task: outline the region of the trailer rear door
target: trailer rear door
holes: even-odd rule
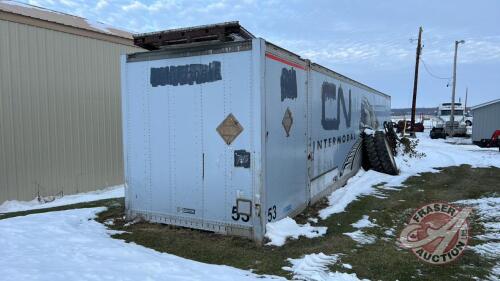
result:
[[[265,215],[268,222],[280,219],[299,209],[306,204],[308,199],[307,184],[307,144],[306,140],[307,130],[307,86],[306,82],[307,74],[305,66],[299,61],[295,62],[285,56],[281,56],[277,53],[266,53],[265,68],[266,124],[266,204]]]
[[[179,76],[175,82],[175,72],[182,72],[181,68],[199,64],[199,57],[185,57],[183,58],[153,61],[149,62],[150,68],[155,68],[163,74],[159,79],[166,78],[165,71],[170,71],[168,77],[174,77],[171,81],[155,81],[161,85],[150,87],[149,100],[149,108],[145,108],[150,118],[150,129],[143,132],[150,135],[151,181],[151,198],[154,212],[169,213],[175,215],[201,219],[203,215],[202,204],[202,178],[203,174],[202,165],[203,158],[202,145],[202,120],[201,85],[185,83]]]

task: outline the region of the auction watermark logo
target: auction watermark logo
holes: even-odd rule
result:
[[[431,264],[444,264],[452,261],[458,258],[463,252],[467,246],[469,235],[469,226],[467,218],[472,211],[472,208],[459,208],[447,203],[432,203],[419,208],[412,216],[407,226],[402,230],[399,240],[402,247],[409,249],[420,259]]]

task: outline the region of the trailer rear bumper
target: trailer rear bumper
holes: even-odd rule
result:
[[[128,221],[138,218],[151,222],[172,225],[189,228],[204,230],[218,233],[244,237],[252,239],[253,237],[253,228],[249,226],[245,226],[233,224],[225,222],[203,220],[194,218],[189,218],[153,212],[132,210],[128,210],[126,213]]]

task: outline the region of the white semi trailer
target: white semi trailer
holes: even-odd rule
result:
[[[361,143],[360,132],[365,128],[380,129],[390,117],[390,97],[371,88],[252,35],[234,22],[139,35],[135,39],[137,44],[152,50],[122,57],[122,88],[126,197],[126,210],[129,217],[139,216],[150,221],[249,237],[257,241],[263,241],[267,223],[298,214],[307,206],[342,185],[361,168]]]

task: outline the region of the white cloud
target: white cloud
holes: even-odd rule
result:
[[[157,12],[163,10],[167,10],[175,6],[176,5],[175,1],[164,1],[159,0],[154,2],[150,5],[143,4],[145,3],[138,1],[133,1],[128,4],[121,7],[124,11],[128,12],[130,11],[145,10],[149,12]]]
[[[104,8],[109,5],[109,2],[106,0],[100,0],[97,2],[96,9],[99,10],[100,10]]]
[[[146,10],[149,8],[145,4],[139,1],[134,1],[130,3],[121,7],[123,11],[141,10]]]
[[[211,3],[205,7],[204,7],[199,10],[203,10],[207,12],[210,12],[214,10],[220,10],[226,8],[226,5],[224,1],[219,2]]]
[[[241,20],[251,32],[323,65],[333,67],[339,65],[356,67],[370,65],[374,67],[387,69],[406,68],[414,64],[415,48],[416,42],[409,43],[407,39],[415,37],[414,30],[396,27],[380,31],[380,24],[365,24],[359,19],[346,19],[333,11],[321,13],[306,10],[308,5],[303,5],[299,2],[270,1],[262,2],[251,0],[232,1],[222,0],[152,0],[148,2],[144,0],[131,0],[123,1],[101,0],[90,1],[80,0],[27,0],[32,4],[81,16],[94,20],[111,23],[117,27],[137,32],[146,32],[184,26],[198,25],[231,20]],[[449,66],[453,59],[453,43],[456,38],[466,39],[466,44],[459,46],[459,63],[467,63],[500,62],[500,36],[492,34],[468,36],[465,32],[458,30],[447,30],[436,27],[427,27],[424,34],[424,47],[422,55],[426,63],[432,66]],[[316,15],[324,17],[313,18],[308,29],[302,28],[304,19]],[[152,17],[151,14],[165,13],[165,17]]]
[[[79,4],[73,1],[69,0],[59,0],[60,3],[66,6],[71,7],[75,7],[79,6]]]

